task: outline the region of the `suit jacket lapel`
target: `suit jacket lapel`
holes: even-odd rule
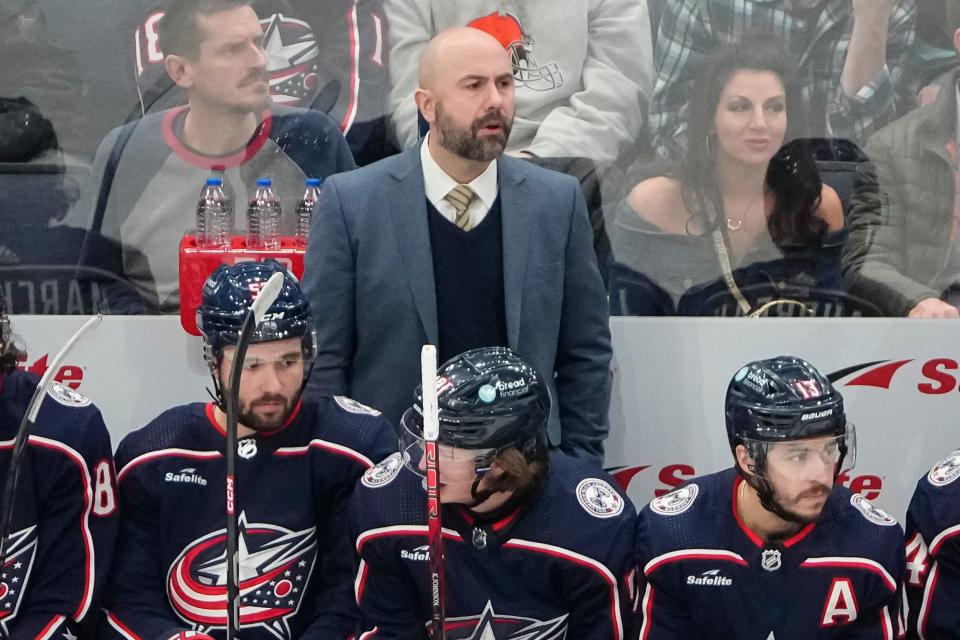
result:
[[[438,342],[437,310],[432,251],[431,249],[422,170],[419,157],[419,147],[407,151],[408,161],[390,172],[394,182],[387,187],[388,202],[384,203],[393,228],[407,281],[428,340],[434,345]]]
[[[527,266],[532,219],[528,209],[534,201],[535,195],[526,194],[525,179],[511,169],[511,158],[502,158],[498,167],[498,185],[502,216],[503,269],[504,283],[504,298],[508,344],[514,350],[518,349],[521,316],[522,292]]]

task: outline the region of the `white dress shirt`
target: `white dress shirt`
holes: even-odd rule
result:
[[[420,152],[424,180],[425,194],[429,202],[449,221],[454,222],[456,214],[454,206],[444,198],[458,183],[438,165],[431,155],[428,144],[430,133],[428,132],[421,145]],[[497,160],[490,162],[487,168],[472,181],[467,184],[477,196],[471,203],[467,210],[471,223],[471,228],[478,226],[486,216],[497,197],[498,192],[497,179]]]

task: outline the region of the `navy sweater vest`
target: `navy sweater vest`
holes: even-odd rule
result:
[[[469,349],[488,346],[507,346],[504,295],[502,225],[500,200],[499,196],[482,222],[469,232],[462,231],[446,218],[428,201],[427,206],[435,280],[439,338],[438,353],[440,364]]]

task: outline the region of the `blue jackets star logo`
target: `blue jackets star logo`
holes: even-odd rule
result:
[[[448,617],[445,621],[446,640],[562,640],[566,639],[568,613],[548,621],[540,621],[532,618],[499,614],[495,612],[492,604],[489,600],[480,615],[454,618]]]

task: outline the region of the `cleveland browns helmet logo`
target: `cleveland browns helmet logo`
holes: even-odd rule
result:
[[[520,21],[516,16],[506,13],[495,12],[469,22],[468,26],[487,32],[498,40],[510,54],[514,78],[517,86],[523,86],[536,91],[546,91],[563,87],[563,77],[558,65],[554,62],[539,66],[533,54],[535,40],[525,32]]]

